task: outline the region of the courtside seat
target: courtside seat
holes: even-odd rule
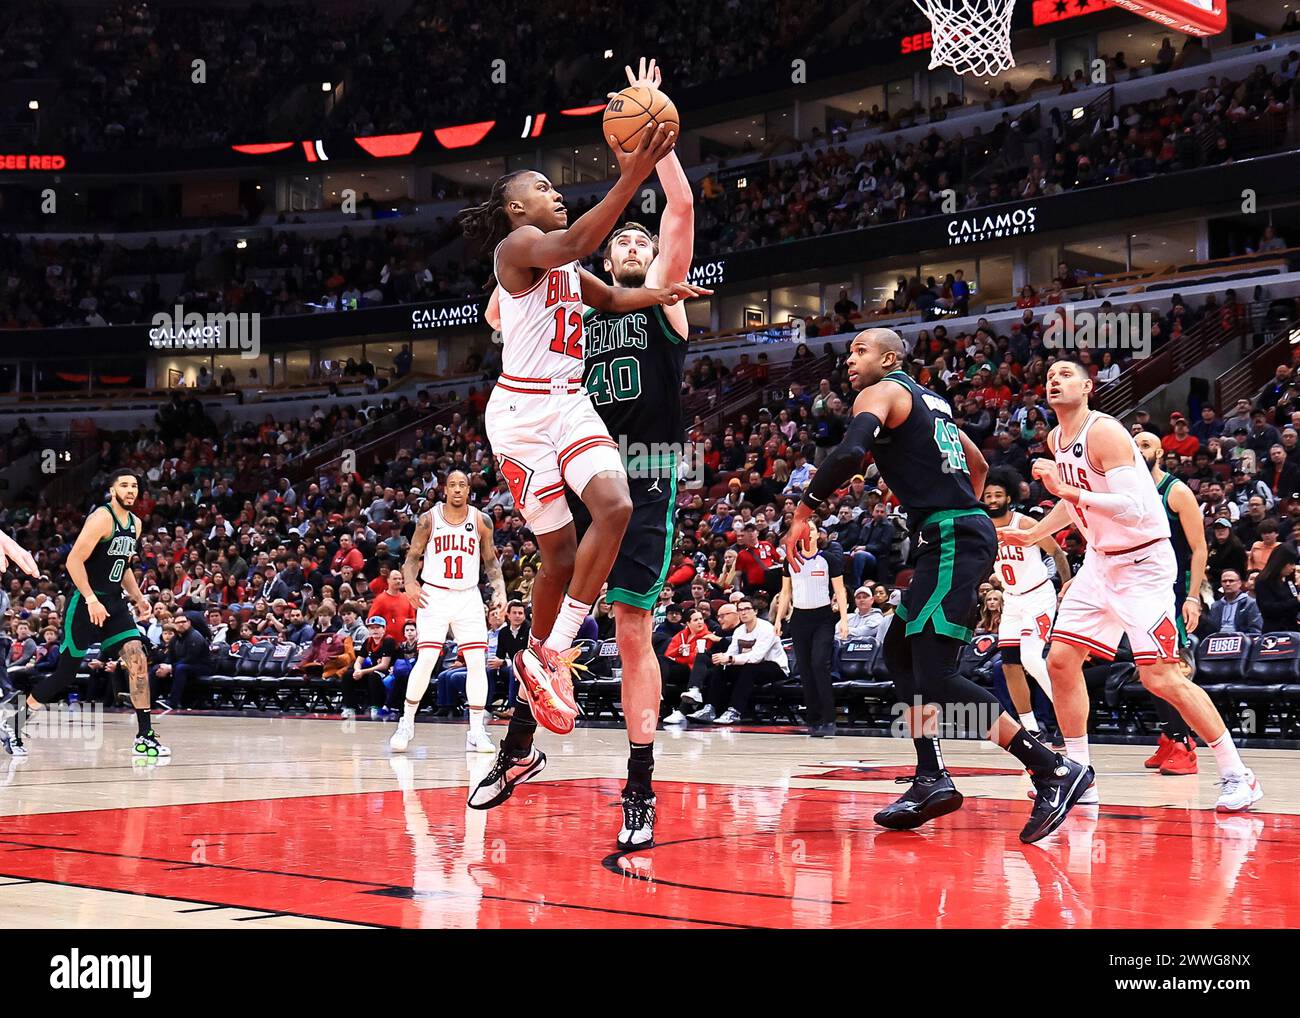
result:
[[[586,716],[597,717],[607,711],[617,719],[618,713],[615,705],[621,693],[621,663],[618,669],[620,676],[614,677],[615,666],[611,663],[601,664],[602,650],[607,641],[578,640],[575,645],[582,649],[577,659],[578,665],[586,666],[587,670],[575,669],[573,676],[574,694]]]
[[[852,640],[844,644],[840,653],[840,668],[841,680],[832,684],[835,704],[845,706],[851,722],[864,713],[869,715],[869,710],[864,710],[869,702],[883,702],[893,695],[893,681],[877,679],[874,673],[876,663],[881,653],[883,628],[863,640]]]
[[[293,642],[276,642],[263,662],[259,676],[257,695],[259,708],[268,706],[280,709],[305,705],[301,700],[307,689],[307,683],[301,673],[292,673],[288,670],[302,655],[304,648]]]
[[[1216,701],[1230,695],[1230,688],[1244,684],[1252,653],[1259,638],[1256,634],[1232,633],[1216,633],[1203,639],[1198,646],[1195,659],[1196,665],[1195,681]]]
[[[1262,634],[1255,642],[1248,663],[1240,682],[1225,682],[1223,694],[1226,698],[1251,703],[1276,703],[1280,701],[1283,688],[1287,685],[1300,683],[1300,632],[1271,632]]]
[[[251,643],[241,653],[237,660],[233,675],[227,681],[218,684],[228,687],[231,705],[242,708],[252,699],[253,705],[258,705],[259,679],[264,663],[276,645],[270,642]]]

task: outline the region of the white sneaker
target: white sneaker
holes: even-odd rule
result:
[[[684,692],[680,698],[681,707],[699,709],[703,704],[703,698],[701,690],[697,687],[691,687]]]
[[[1252,771],[1248,769],[1242,772],[1224,775],[1219,783],[1224,788],[1216,804],[1216,813],[1235,813],[1247,810],[1263,797],[1262,788]]]
[[[733,708],[727,708],[722,715],[717,718],[713,723],[720,725],[731,725],[740,722],[742,718],[738,711]]]
[[[485,729],[472,726],[467,731],[465,742],[465,752],[495,753],[496,749]]]
[[[356,716],[356,709],[349,707],[343,707],[341,711],[341,717],[344,719],[354,719]]]
[[[396,730],[391,737],[389,743],[391,751],[397,753],[405,753],[414,736],[414,718],[409,718],[404,715],[399,722]]]
[[[680,709],[674,711],[664,719],[663,724],[668,725],[682,725],[687,723],[687,719]]]

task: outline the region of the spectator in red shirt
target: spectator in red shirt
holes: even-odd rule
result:
[[[338,573],[344,565],[351,566],[357,575],[364,569],[365,559],[361,552],[354,546],[352,536],[348,534],[341,534],[339,540],[339,548],[331,559],[331,571]],[[404,637],[399,627],[397,635],[399,641]]]
[[[1200,449],[1200,441],[1194,435],[1190,434],[1188,422],[1181,413],[1174,412],[1170,419],[1173,431],[1161,439],[1162,448],[1167,453],[1172,451],[1181,457],[1190,458]]]
[[[737,537],[740,548],[736,564],[738,573],[744,576],[746,590],[766,590],[768,579],[768,570],[777,565],[775,549],[769,541],[758,541],[758,529],[756,524],[751,523],[738,532]]]
[[[393,569],[388,574],[388,589],[375,597],[369,611],[370,616],[383,616],[386,622],[385,635],[393,638],[400,643],[405,642],[404,627],[407,621],[415,621],[416,611],[410,600],[403,592],[403,575],[400,569]]]

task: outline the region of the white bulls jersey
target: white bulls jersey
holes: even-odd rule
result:
[[[1146,463],[1130,436],[1125,436],[1132,454],[1132,464],[1136,471],[1137,495],[1141,505],[1141,513],[1128,513],[1121,519],[1096,510],[1088,511],[1067,502],[1069,514],[1084,536],[1090,549],[1105,553],[1119,552],[1163,538],[1167,541],[1170,536],[1167,515]],[[1067,436],[1059,426],[1052,447],[1058,477],[1065,482],[1085,490],[1102,493],[1112,492],[1105,473],[1094,469],[1087,457],[1087,440],[1091,428],[1100,419],[1115,420],[1098,411],[1091,411],[1077,436]]]
[[[583,372],[584,342],[583,306],[578,261],[563,266],[546,270],[529,289],[513,293],[498,285],[502,339],[502,377],[515,379],[522,382],[581,380]]]
[[[438,503],[430,511],[432,527],[424,558],[420,576],[422,581],[436,587],[455,590],[477,588],[480,574],[480,543],[478,510],[467,506],[467,517],[462,523],[451,524],[443,517],[444,503]]]
[[[1012,595],[1021,595],[1047,583],[1050,578],[1040,549],[1036,546],[1023,547],[1006,545],[999,542],[994,568],[1003,585],[1004,593]],[[1009,526],[1015,527],[1027,517],[1017,512],[1012,512]]]

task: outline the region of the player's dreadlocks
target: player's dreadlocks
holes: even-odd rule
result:
[[[498,244],[508,236],[511,231],[509,215],[506,210],[507,190],[516,177],[531,171],[517,170],[499,177],[493,184],[488,198],[484,203],[463,210],[455,217],[467,241],[477,253],[493,252]],[[496,285],[495,266],[485,289],[490,292]]]

